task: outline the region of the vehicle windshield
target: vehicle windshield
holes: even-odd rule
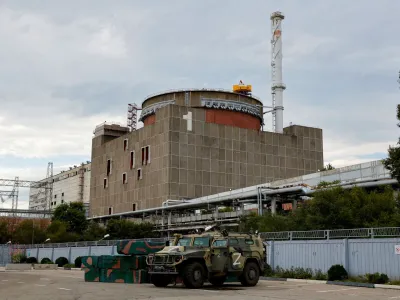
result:
[[[215,247],[227,247],[227,240],[216,240],[214,241],[212,246]]]
[[[189,246],[191,241],[191,238],[182,238],[177,242],[177,246]]]
[[[208,237],[196,237],[194,240],[193,246],[202,247],[209,247],[210,243],[210,238]]]

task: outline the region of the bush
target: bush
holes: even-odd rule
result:
[[[332,267],[328,270],[328,280],[331,281],[348,279],[348,274],[345,268],[341,265],[337,264],[337,265],[330,266]]]
[[[389,279],[387,275],[383,273],[377,273],[379,272],[371,274],[369,273],[366,274],[366,277],[369,283],[378,284],[385,284],[389,282]]]
[[[74,266],[77,268],[81,268],[82,262],[82,256],[81,258],[80,256],[76,258],[74,264],[75,262]]]
[[[36,257],[30,257],[28,258],[27,258],[26,262],[30,264],[35,264],[39,262],[37,260]]]
[[[13,254],[11,258],[13,263],[25,263],[27,260],[27,256],[26,258],[25,254],[21,253],[17,253]]]
[[[283,269],[278,266],[277,267],[275,273],[276,276],[282,278],[286,278],[305,279],[311,279],[313,275],[313,273],[311,269],[307,268],[308,269],[301,268],[297,268],[291,267],[291,269]]]
[[[264,276],[268,277],[273,275],[273,271],[270,265],[269,264],[265,264],[264,269]]]
[[[42,259],[40,263],[43,264],[52,264],[53,262],[48,258],[46,257]]]
[[[66,264],[62,267],[67,268],[73,268],[76,266],[73,264]]]
[[[319,269],[315,271],[315,277],[314,275],[315,280],[327,280],[327,274],[323,273],[322,270]]]
[[[69,263],[68,259],[64,257],[61,257],[57,258],[55,262],[58,266],[58,267],[62,267],[67,264]]]

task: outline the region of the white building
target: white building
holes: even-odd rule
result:
[[[53,209],[60,204],[74,202],[83,202],[88,213],[90,197],[90,181],[91,163],[87,162],[66,171],[62,171],[49,179],[41,179],[38,184],[43,183],[43,185],[36,187],[31,187],[29,194],[29,209],[34,210],[38,210]],[[50,189],[46,189],[46,182],[49,182],[51,179],[53,187],[52,192],[50,200]],[[51,186],[48,183],[47,187]]]

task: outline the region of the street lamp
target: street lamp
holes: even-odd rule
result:
[[[105,235],[104,236],[104,237],[97,242],[99,242],[106,238],[107,238],[111,235],[107,234]]]

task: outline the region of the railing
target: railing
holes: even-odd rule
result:
[[[400,237],[400,227],[387,227],[383,228],[366,228],[348,229],[326,230],[300,231],[269,232],[264,232],[260,233],[261,237],[266,241],[277,240],[318,240],[341,239],[345,239],[366,238],[370,239],[375,238],[389,238]],[[112,240],[90,241],[86,241],[63,243],[52,243],[28,245],[22,245],[14,244],[10,245],[13,249],[41,248],[51,248],[72,247],[103,246],[115,246],[119,241],[130,240],[133,239],[124,239],[122,240]],[[151,238],[135,239],[139,241],[166,241],[169,239],[165,237],[166,238]]]
[[[381,238],[400,237],[400,227],[388,227],[384,228],[367,228],[347,229],[325,230],[303,231],[270,232],[265,232],[261,233],[261,237],[266,240],[313,240],[317,239],[321,240],[330,239],[362,238]]]
[[[245,96],[246,98],[246,95],[244,95],[233,92],[233,90],[224,89],[218,88],[214,89],[200,88],[188,88],[186,89],[171,89],[160,92],[158,92],[151,94],[146,97],[144,101],[145,101],[150,98],[164,94],[169,93],[177,92],[196,91],[211,91],[226,92],[240,95],[241,96]],[[252,95],[248,97],[254,98],[260,101],[262,100],[259,97]]]
[[[21,245],[13,244],[12,246],[15,248],[51,248],[72,247],[77,247],[98,246],[114,246],[120,241],[129,240],[133,240],[131,239],[124,239],[122,240],[112,240],[90,241],[71,242],[67,243],[49,243],[41,244],[25,245]],[[143,239],[136,239],[134,240],[141,241],[166,241],[169,239],[167,238],[145,238]]]

